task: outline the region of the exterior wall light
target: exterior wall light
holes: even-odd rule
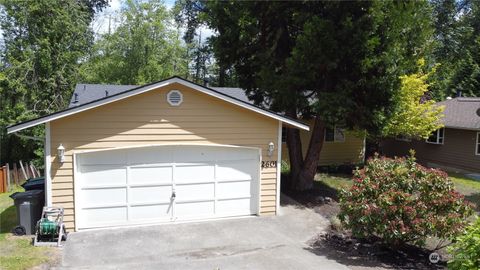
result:
[[[58,157],[59,158],[59,162],[62,163],[65,161],[65,149],[63,145],[61,143],[57,149]]]
[[[272,156],[275,149],[274,143],[272,142],[271,141],[268,145],[268,156],[270,157]]]

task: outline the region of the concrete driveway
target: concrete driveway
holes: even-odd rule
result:
[[[62,265],[57,269],[206,269],[210,270],[223,269],[333,269],[348,269],[348,268],[322,256],[316,255],[306,249],[308,240],[323,230],[327,226],[327,222],[324,218],[310,210],[290,204],[282,207],[282,215],[271,217],[254,217],[193,223],[176,224],[90,231],[75,233],[70,234],[63,252]]]

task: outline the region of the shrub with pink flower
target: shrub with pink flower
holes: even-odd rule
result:
[[[397,245],[408,243],[419,245],[424,245],[426,237],[433,236],[445,239],[450,239],[461,233],[466,223],[467,218],[473,213],[471,206],[454,188],[453,184],[446,173],[440,170],[427,168],[416,163],[413,155],[409,157],[392,159],[376,156],[369,159],[363,169],[355,171],[353,178],[353,186],[348,190],[342,190],[340,194],[340,202],[341,212],[339,216],[346,228],[351,230],[354,236],[361,238],[376,236],[382,238],[385,242]]]

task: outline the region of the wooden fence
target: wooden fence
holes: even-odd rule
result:
[[[15,187],[13,186],[18,186],[25,182],[26,180],[31,178],[40,177],[40,173],[36,167],[30,162],[25,162],[19,161],[18,165],[14,162],[12,166],[8,163],[1,167],[0,168],[0,193],[11,191]]]
[[[7,182],[7,168],[8,167],[4,166],[0,168],[0,193],[3,193],[8,191]]]

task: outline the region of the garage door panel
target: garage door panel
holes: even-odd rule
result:
[[[127,193],[126,188],[103,188],[101,189],[86,189],[82,190],[82,199],[84,207],[92,207],[101,206],[122,204],[126,204]]]
[[[219,199],[228,198],[245,197],[249,197],[252,195],[252,191],[251,182],[249,181],[240,181],[238,182],[222,182],[218,183],[217,188],[217,196]]]
[[[250,159],[253,157],[258,157],[259,153],[259,151],[255,149],[248,149],[242,148],[232,147],[230,148],[224,148],[216,149],[215,154],[215,156],[216,160],[229,161],[234,161],[241,160]],[[236,153],[233,156],[232,153]],[[256,161],[258,161],[257,158]]]
[[[169,202],[171,197],[172,191],[172,186],[154,186],[152,187],[131,187],[129,193],[129,197],[128,199],[130,204],[141,203],[164,202]]]
[[[245,148],[227,147],[213,147],[181,145],[177,146],[155,146],[116,150],[93,153],[82,153],[77,160],[79,176],[78,193],[79,208],[78,215],[80,228],[86,228],[181,220],[189,220],[231,216],[251,215],[257,213],[259,190],[259,151]],[[176,195],[175,200],[170,199],[174,190]]]
[[[215,147],[201,146],[190,146],[184,147],[180,146],[175,149],[174,156],[174,162],[206,162],[215,161],[216,157]]]
[[[171,163],[173,159],[173,147],[169,146],[162,146],[160,147],[156,146],[154,147],[145,147],[139,148],[134,151],[130,151],[128,154],[128,163],[133,165],[138,164],[143,164],[166,163]]]
[[[209,183],[207,184],[188,184],[176,185],[175,189],[176,193],[176,199],[178,202],[205,199],[214,199],[215,193],[215,183]]]
[[[121,167],[117,165],[83,165],[80,170],[82,181],[84,186],[93,186],[116,185],[126,185],[126,171],[125,167]]]
[[[204,217],[213,216],[214,214],[214,201],[208,201],[204,202],[199,202],[183,203],[177,202],[175,206],[175,216],[180,219],[192,219]]]
[[[121,165],[127,162],[126,150],[107,150],[105,151],[100,151],[92,153],[85,153],[79,156],[79,162],[83,165],[100,165],[117,164]],[[114,153],[111,152],[114,151]]]
[[[172,208],[171,204],[168,203],[166,204],[144,205],[140,206],[134,206],[130,207],[129,212],[129,218],[131,221],[154,220],[170,220]]]
[[[250,198],[246,198],[242,199],[219,200],[218,199],[216,207],[217,215],[225,216],[229,215],[233,216],[234,215],[247,215],[255,213],[255,209],[251,202]]]
[[[214,165],[205,164],[201,165],[193,165],[184,164],[182,165],[176,165],[174,179],[175,183],[195,183],[209,181],[213,181],[214,177]]]
[[[84,227],[101,226],[107,224],[116,224],[123,223],[127,221],[127,212],[126,207],[112,207],[110,208],[86,209],[82,213],[84,221],[89,222]]]
[[[138,185],[159,184],[172,184],[172,167],[168,166],[158,167],[151,166],[147,167],[131,167],[129,173],[129,185]]]
[[[224,161],[218,162],[217,170],[216,173],[217,179],[222,180],[252,180],[256,174],[255,170],[252,166],[252,160],[243,160],[239,161]]]

